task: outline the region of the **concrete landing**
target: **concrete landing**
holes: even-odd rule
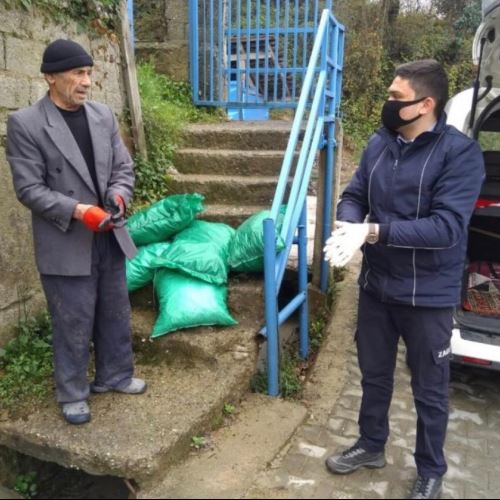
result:
[[[142,489],[137,498],[241,498],[250,487],[257,473],[265,468],[291,437],[299,425],[306,419],[307,409],[299,403],[257,395],[251,395],[244,401],[234,422],[214,433],[212,437],[216,445],[214,449],[203,451],[191,456],[187,461],[171,469],[162,481],[152,487]]]

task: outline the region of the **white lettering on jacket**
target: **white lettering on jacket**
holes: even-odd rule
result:
[[[438,358],[441,359],[447,357],[450,353],[451,355],[451,347],[450,347],[445,350],[439,352],[438,354]]]

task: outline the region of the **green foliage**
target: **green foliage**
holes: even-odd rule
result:
[[[425,9],[414,4],[397,0],[338,0],[335,4],[336,15],[347,27],[347,38],[345,59],[344,92],[342,107],[347,147],[354,151],[357,160],[368,138],[380,125],[380,110],[387,97],[387,89],[392,80],[395,67],[401,63],[424,58],[434,58],[441,62],[448,71],[450,82],[450,96],[471,86],[474,74],[471,58],[471,51],[474,34],[481,21],[480,0],[432,0]]]
[[[48,395],[51,385],[51,376],[53,372],[52,349],[52,332],[50,320],[47,312],[37,317],[29,318],[20,323],[17,329],[17,335],[0,355],[0,408],[9,409],[17,408],[27,403],[39,401]]]
[[[317,352],[323,343],[325,331],[327,324],[326,317],[320,317],[311,323],[309,332],[310,338],[310,347],[313,352]]]
[[[53,0],[3,0],[7,8],[21,8],[27,10],[37,8],[41,13],[57,22],[63,22],[70,19],[78,22],[82,27],[86,28],[90,27],[100,32],[109,30],[114,31],[116,28],[115,24],[118,18],[118,8],[121,0],[73,0],[69,1]]]
[[[286,399],[295,399],[301,396],[303,387],[301,377],[301,366],[298,357],[292,353],[285,352],[282,356],[280,362],[280,376],[281,396]],[[263,371],[264,372],[257,372],[253,377],[251,381],[251,390],[256,393],[267,394],[267,372]]]
[[[197,450],[198,450],[205,447],[207,443],[206,438],[203,436],[193,436],[191,439],[191,447]]]
[[[176,81],[157,73],[152,63],[138,64],[137,71],[138,79],[146,137],[148,156],[147,162],[139,156],[135,158],[136,162],[136,184],[133,210],[137,209],[165,197],[168,191],[168,169],[172,164],[176,148],[181,144],[182,131],[187,124],[195,122],[211,122],[220,121],[220,114],[216,111],[208,111],[202,108],[195,107],[192,103],[191,90],[188,83]]]
[[[235,406],[229,403],[225,403],[224,406],[223,410],[223,414],[226,416],[231,416],[235,414],[236,408]]]
[[[16,478],[15,483],[14,490],[18,493],[23,497],[28,499],[35,498],[38,492],[37,479],[37,475],[34,471],[26,474],[19,474]]]
[[[281,393],[283,398],[288,399],[294,399],[299,397],[303,389],[302,382],[300,378],[300,370],[298,357],[294,354],[286,353],[281,358],[280,374],[281,382]]]
[[[253,376],[250,383],[250,387],[252,392],[262,394],[267,394],[267,372],[263,371],[257,371]]]
[[[133,213],[147,205],[151,204],[167,195],[168,191],[169,176],[166,167],[153,161],[147,161],[140,155],[136,155],[134,159],[135,163],[135,172],[136,178],[134,199],[129,211]]]

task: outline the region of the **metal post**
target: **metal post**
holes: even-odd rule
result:
[[[135,37],[134,16],[134,1],[132,0],[127,0],[127,12],[128,14],[129,26],[130,42],[132,47],[132,51],[135,51]]]
[[[224,79],[223,72],[224,68],[227,64],[225,60],[224,41],[224,35],[225,27],[224,29],[225,11],[225,3],[223,0],[219,0],[218,9],[218,76],[218,100],[221,101],[224,99]]]
[[[325,185],[323,223],[323,230],[322,247],[325,244],[331,233],[333,193],[334,163],[335,131],[335,121],[329,121],[327,127],[326,163],[325,166]],[[321,262],[320,283],[320,288],[323,293],[326,293],[328,289],[329,269],[328,263],[322,258]],[[335,50],[337,37],[335,37],[335,43],[330,45],[330,38],[332,34],[332,24],[329,22],[328,32],[325,38],[324,55],[332,58],[331,49]],[[336,82],[334,76],[334,68],[328,68],[329,76],[329,83],[327,91],[334,92],[336,88]],[[329,109],[324,112],[332,117],[335,112],[335,102],[331,99]]]
[[[189,7],[190,44],[190,62],[191,66],[190,71],[191,76],[192,94],[193,102],[198,104],[199,94],[199,35],[198,31],[199,27],[199,23],[198,0],[190,0]]]
[[[210,59],[209,64],[209,98],[212,103],[214,101],[215,73],[214,69],[215,61],[215,37],[214,39],[215,25],[214,0],[211,0],[209,6],[209,22],[210,44],[209,55]]]
[[[268,394],[275,397],[279,395],[279,338],[278,315],[278,306],[276,284],[276,234],[275,225],[273,219],[266,219],[264,222],[264,263],[265,285],[265,308],[267,331],[267,360],[268,382]]]
[[[298,229],[299,246],[298,250],[299,256],[299,293],[301,292],[305,293],[305,299],[300,309],[300,343],[299,354],[301,359],[306,359],[309,354],[309,323],[308,300],[308,273],[307,250],[307,200],[305,201]]]

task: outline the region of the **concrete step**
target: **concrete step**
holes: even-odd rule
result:
[[[202,174],[236,176],[274,176],[278,177],[281,171],[284,155],[284,150],[256,151],[224,150],[216,149],[209,149],[211,150],[190,148],[178,150],[174,162],[175,167],[181,174]]]
[[[225,150],[229,149],[244,150],[280,150],[285,151],[288,141],[292,125],[292,122],[282,121],[264,121],[250,122],[230,121],[217,124],[197,124],[191,125],[185,130],[184,135],[183,147],[188,148],[219,149]]]
[[[241,278],[231,280],[230,291],[231,310],[240,325],[229,328],[201,328],[182,331],[153,340],[149,337],[156,314],[152,306],[153,302],[151,290],[132,295],[133,311],[132,318],[135,358],[135,375],[148,381],[148,391],[143,396],[127,396],[113,393],[90,396],[92,423],[79,427],[67,425],[61,417],[58,405],[51,399],[40,405],[31,414],[15,416],[0,413],[0,445],[45,461],[54,462],[69,468],[78,468],[95,475],[109,475],[133,479],[139,484],[154,483],[156,478],[162,478],[168,467],[185,459],[190,451],[191,438],[211,429],[220,416],[226,402],[237,403],[248,391],[250,380],[256,369],[259,347],[256,335],[262,321],[262,307],[254,304],[262,304],[262,282],[258,279],[245,280]]]
[[[235,228],[236,228],[254,214],[263,210],[270,210],[270,205],[263,206],[255,205],[240,206],[222,205],[209,205],[206,209],[200,216],[201,219],[208,221],[225,223]]]
[[[207,205],[213,204],[222,205],[254,205],[271,206],[275,193],[278,179],[275,177],[264,176],[256,177],[203,175],[187,174],[175,174],[170,177],[169,188],[170,194],[180,194],[193,192],[197,192],[203,194]]]

